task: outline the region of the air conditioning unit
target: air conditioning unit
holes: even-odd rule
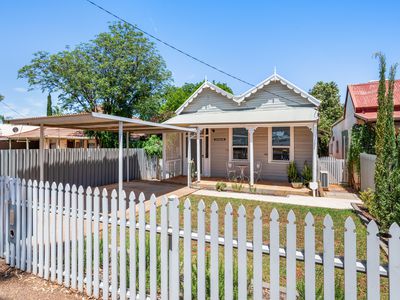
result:
[[[328,171],[320,171],[320,183],[322,188],[326,190],[327,189],[329,188],[329,175]]]

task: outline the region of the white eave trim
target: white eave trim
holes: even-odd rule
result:
[[[274,81],[279,81],[281,84],[286,86],[293,91],[301,96],[306,99],[313,104],[318,107],[320,105],[320,101],[308,93],[298,87],[294,84],[287,80],[281,76],[275,73],[254,87],[243,93],[242,95],[235,97],[235,100],[239,103],[246,100],[248,98],[269,84]]]
[[[287,80],[281,76],[275,73],[254,87],[251,88],[242,94],[237,96],[230,94],[232,93],[227,92],[210,82],[206,81],[174,112],[178,115],[195,99],[196,99],[201,92],[206,88],[208,88],[229,99],[234,101],[239,105],[248,98],[253,95],[266,86],[272,82],[279,81],[282,85],[286,86],[297,94],[306,99],[311,103],[317,107],[320,105],[320,101],[294,84]]]
[[[206,88],[208,88],[213,91],[214,91],[223,96],[229,99],[236,101],[234,96],[230,93],[225,91],[212,83],[208,81],[206,81],[186,100],[175,112],[178,116],[183,110],[185,108]]]

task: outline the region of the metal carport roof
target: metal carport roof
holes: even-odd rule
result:
[[[119,122],[123,122],[123,131],[127,132],[154,133],[158,133],[170,131],[175,131],[196,132],[196,128],[188,128],[166,124],[162,124],[153,122],[145,121],[138,118],[129,118],[93,112],[88,113],[70,114],[66,115],[34,117],[6,120],[6,123],[17,125],[28,125],[50,127],[69,128],[86,130],[119,132]]]
[[[43,147],[44,149],[44,127],[72,128],[77,129],[97,131],[105,131],[118,132],[119,151],[118,178],[119,194],[122,194],[123,184],[123,132],[161,133],[171,131],[197,132],[196,128],[186,128],[178,126],[145,121],[137,118],[129,118],[93,112],[86,113],[74,114],[54,116],[35,117],[7,120],[6,123],[17,125],[29,125],[40,126],[40,180],[43,180],[44,160]]]

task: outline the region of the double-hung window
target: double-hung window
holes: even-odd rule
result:
[[[248,158],[248,130],[245,128],[233,128],[232,131],[232,159],[235,160],[247,160]]]
[[[289,127],[272,127],[272,131],[271,133],[272,137],[271,139],[272,161],[289,161],[291,156],[291,128]]]

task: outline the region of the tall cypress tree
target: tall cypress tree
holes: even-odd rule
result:
[[[51,116],[53,114],[52,103],[51,94],[49,93],[47,97],[47,116]]]
[[[397,159],[396,140],[393,116],[394,105],[393,100],[395,74],[397,65],[390,67],[388,89],[385,75],[386,73],[386,61],[385,56],[381,53],[377,53],[376,56],[379,60],[379,69],[380,79],[378,89],[378,113],[376,125],[376,137],[375,148],[377,157],[375,171],[375,206],[374,211],[383,228],[387,229],[394,220],[394,209],[396,201],[395,193],[396,183],[392,174],[396,170],[397,164]]]

